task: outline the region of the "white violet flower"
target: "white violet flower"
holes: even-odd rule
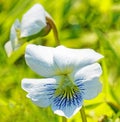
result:
[[[44,107],[51,106],[51,107],[55,114],[69,118],[76,114],[81,108],[83,104],[84,99],[87,100],[91,99],[97,96],[99,92],[101,92],[102,85],[99,81],[99,78],[102,72],[101,67],[96,61],[97,61],[103,57],[102,55],[98,53],[91,49],[73,49],[67,48],[63,46],[59,46],[55,48],[42,46],[38,46],[31,44],[26,47],[25,57],[27,65],[33,70],[40,75],[45,77],[47,78],[37,79],[27,79],[27,78],[22,80],[22,88],[26,91],[28,92],[27,97],[31,99],[34,103],[41,107]]]

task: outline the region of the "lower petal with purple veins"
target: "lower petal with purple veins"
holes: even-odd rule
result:
[[[61,90],[57,89],[55,92],[54,97],[53,95],[52,109],[54,112],[55,113],[61,116],[64,116],[68,118],[72,117],[72,116],[78,112],[81,107],[83,102],[83,98],[80,90],[77,86],[70,86],[72,87],[67,86],[67,88]]]
[[[44,79],[23,79],[22,82],[22,88],[26,91],[28,92],[27,97],[31,99],[34,103],[41,107],[45,107],[49,106],[52,102],[52,99],[51,99],[57,86],[57,79],[53,78],[48,78]]]

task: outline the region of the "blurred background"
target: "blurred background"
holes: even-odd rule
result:
[[[56,24],[58,31],[61,44],[71,48],[92,48],[98,52],[104,55],[104,59],[100,61],[103,69],[103,73],[101,77],[101,81],[103,85],[103,90],[96,98],[91,100],[85,101],[85,109],[87,116],[88,122],[120,122],[120,0],[58,0],[10,0],[6,1],[4,0],[0,0],[0,122],[60,122],[62,118],[52,113],[51,107],[47,108],[42,108],[38,107],[31,102],[26,96],[26,92],[21,89],[21,80],[24,78],[41,78],[37,74],[32,71],[26,64],[23,55],[14,63],[10,63],[9,59],[6,54],[4,49],[4,45],[9,39],[10,33],[10,29],[12,25],[16,18],[21,19],[24,13],[35,4],[38,3],[42,4],[46,10],[53,18]],[[55,44],[52,31],[48,35],[42,38],[37,38],[36,41],[39,44],[49,46],[54,46]],[[74,117],[68,120],[68,122],[80,122],[81,117],[79,112]]]

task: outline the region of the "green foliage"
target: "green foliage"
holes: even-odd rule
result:
[[[58,2],[57,0],[52,1],[48,0],[10,0],[6,1],[4,0],[0,0],[0,122],[60,122],[61,118],[54,114],[53,113],[50,108],[42,108],[38,107],[32,103],[29,99],[25,97],[26,93],[21,89],[21,80],[26,77],[27,78],[41,78],[37,75],[26,65],[23,54],[25,45],[19,50],[17,55],[14,53],[11,58],[8,58],[5,52],[4,47],[5,42],[9,41],[9,37],[10,29],[12,24],[15,20],[17,18],[21,19],[22,15],[33,5],[36,3],[41,3],[44,7],[51,15],[53,17],[58,29],[60,40],[62,45],[69,47],[76,48],[92,48],[104,55],[104,59],[100,62],[103,68],[103,73],[101,79],[103,85],[103,89],[101,94],[93,100],[85,101],[85,105],[88,122],[120,122],[120,74],[120,13],[120,4],[119,0],[71,0],[62,0]],[[49,46],[54,46],[55,42],[51,31],[50,34],[43,38],[39,38],[31,40],[38,44]],[[80,114],[78,113],[72,118],[67,121],[71,122],[76,122],[80,121]],[[11,63],[17,60],[15,63]],[[18,59],[19,55],[21,57]]]

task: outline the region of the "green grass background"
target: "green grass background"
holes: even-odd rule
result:
[[[58,31],[60,40],[62,45],[72,48],[92,48],[98,52],[104,55],[104,59],[101,60],[100,63],[103,69],[103,73],[101,77],[101,81],[103,85],[102,92],[95,98],[91,100],[86,100],[84,103],[87,116],[88,122],[120,122],[120,1],[118,0],[57,0],[0,0],[0,122],[60,122],[63,120],[58,116],[53,113],[50,107],[48,108],[42,108],[38,107],[31,102],[26,96],[26,92],[21,89],[21,80],[24,78],[41,78],[37,74],[32,71],[26,64],[23,55],[14,63],[10,63],[13,59],[9,59],[6,54],[4,49],[4,45],[9,39],[10,30],[11,26],[15,20],[17,18],[21,19],[24,13],[31,7],[36,3],[41,3],[44,7],[50,14],[53,18],[56,24]],[[55,43],[52,31],[46,37],[34,39],[38,45],[39,44],[49,46],[54,46]],[[68,120],[68,122],[81,122],[81,117],[79,112],[74,117]]]

